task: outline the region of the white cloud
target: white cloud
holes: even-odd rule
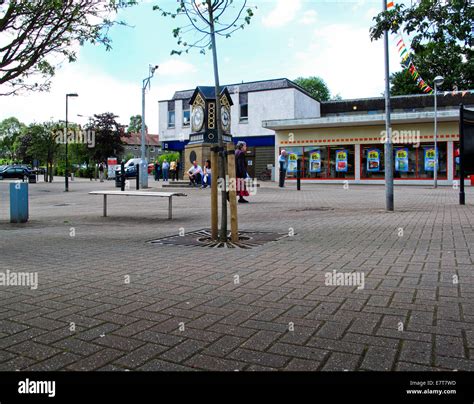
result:
[[[383,40],[371,42],[367,27],[354,26],[345,24],[331,24],[315,30],[313,38],[309,40],[307,50],[296,53],[296,61],[292,76],[320,76],[325,80],[333,94],[340,93],[343,98],[354,98],[368,96],[378,96],[384,91],[384,63]],[[392,72],[399,70],[399,60],[395,47],[391,46],[390,53],[390,67]],[[390,41],[390,46],[394,42]]]
[[[68,64],[58,71],[52,82],[51,91],[47,93],[30,93],[19,96],[0,96],[0,121],[10,116],[15,116],[24,123],[40,122],[65,119],[65,93],[77,92],[79,97],[69,99],[69,112],[68,117],[70,121],[83,124],[87,123],[88,119],[76,116],[80,114],[86,116],[106,112],[112,112],[119,116],[118,121],[123,124],[128,124],[131,115],[141,114],[141,80],[134,82],[119,80],[103,72],[90,67],[84,67],[78,64]],[[150,133],[158,134],[158,100],[171,98],[175,90],[192,87],[188,81],[171,82],[168,78],[165,85],[159,75],[156,74],[151,83],[151,89],[146,94],[146,109],[145,118]]]
[[[304,12],[301,22],[305,25],[310,25],[315,23],[317,19],[318,14],[317,13],[315,10],[309,10],[305,12]]]
[[[196,68],[191,64],[178,59],[169,59],[159,65],[158,71],[160,75],[165,75],[170,76],[175,75],[179,75],[196,72]]]
[[[301,7],[301,0],[277,0],[277,3],[273,10],[266,16],[262,17],[262,22],[264,26],[273,28],[277,27],[281,27],[293,21]]]

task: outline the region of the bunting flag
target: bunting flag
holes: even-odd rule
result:
[[[428,94],[432,94],[433,90],[421,77],[414,64],[413,59],[411,56],[409,48],[407,48],[404,42],[401,31],[399,31],[396,35],[395,39],[400,57],[402,61],[401,63],[404,68],[407,69],[412,77],[416,82],[418,86],[424,93]],[[390,10],[395,7],[394,1],[388,0],[387,5],[387,10]]]

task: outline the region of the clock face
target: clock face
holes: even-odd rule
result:
[[[193,108],[192,117],[192,131],[197,132],[201,130],[203,126],[204,120],[204,110],[201,106],[197,106]]]
[[[228,108],[226,107],[222,107],[221,110],[221,117],[222,125],[224,130],[229,131],[230,129],[230,112]]]

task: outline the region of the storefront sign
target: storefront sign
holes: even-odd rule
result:
[[[403,148],[401,149],[396,149],[395,154],[395,170],[399,172],[408,172],[409,170],[408,150],[407,148]]]
[[[370,172],[379,172],[380,170],[380,150],[378,149],[369,149],[367,153],[367,171]]]
[[[315,150],[310,152],[310,170],[308,170],[312,173],[317,173],[321,172],[321,154],[320,150]]]
[[[336,153],[336,172],[347,172],[348,170],[348,154],[347,150],[343,149],[345,150],[337,150]]]
[[[297,169],[297,165],[298,155],[295,153],[289,153],[288,156],[288,160],[287,173],[296,173]]]
[[[424,151],[424,165],[425,171],[434,171],[436,165],[438,160],[437,158],[437,154],[434,147],[429,147],[431,148],[426,148]]]

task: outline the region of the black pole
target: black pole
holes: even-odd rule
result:
[[[68,174],[68,96],[66,93],[66,120],[65,124],[66,128],[65,129],[65,190],[67,193],[69,189]]]
[[[302,159],[298,158],[297,163],[297,190],[300,191],[301,187],[301,160]]]
[[[459,128],[460,142],[459,159],[460,165],[459,163],[460,173],[460,188],[459,199],[460,205],[465,205],[465,198],[464,179],[465,175],[464,170],[464,140],[463,115],[463,104],[460,104],[460,119]]]
[[[138,166],[138,169],[136,171],[136,190],[139,190],[140,188],[140,166]],[[136,165],[135,167],[137,167]]]
[[[124,191],[125,189],[125,169],[124,164],[125,164],[123,160],[122,159],[121,166],[121,191]]]

